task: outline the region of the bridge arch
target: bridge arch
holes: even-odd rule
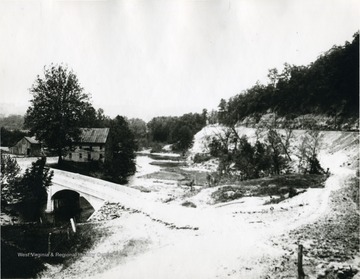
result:
[[[98,197],[82,191],[71,186],[67,186],[54,183],[50,187],[49,185],[48,191],[47,204],[45,212],[47,213],[56,212],[62,211],[65,217],[72,217],[77,210],[82,209],[89,211],[96,211],[104,204],[104,199]]]
[[[54,209],[53,210],[55,213],[60,214],[65,218],[67,219],[76,216],[81,213],[80,212],[80,195],[78,192],[71,190],[64,189],[57,192],[51,197],[53,204]]]

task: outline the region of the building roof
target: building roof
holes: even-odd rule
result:
[[[81,128],[81,137],[80,142],[83,143],[106,143],[107,138],[109,133],[109,128]]]
[[[24,138],[31,144],[39,144],[41,143],[37,140],[36,140],[35,136],[31,137],[29,137],[25,136]]]

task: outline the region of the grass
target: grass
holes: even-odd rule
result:
[[[196,208],[196,205],[192,202],[188,201],[183,202],[181,205],[187,207]]]
[[[32,257],[19,257],[17,253],[23,251],[17,246],[14,243],[6,241],[2,237],[1,242],[1,278],[34,278],[37,274],[45,269],[45,267],[43,263],[40,259]]]
[[[1,226],[2,237],[1,242],[1,272],[2,278],[27,278],[34,277],[40,272],[45,269],[44,263],[57,264],[62,264],[66,266],[76,260],[78,254],[85,252],[93,246],[96,241],[105,235],[108,232],[102,228],[98,228],[99,224],[86,223],[82,224],[78,224],[76,234],[72,233],[70,228],[70,239],[67,233],[69,226],[64,226],[55,228],[48,225],[30,224],[26,224],[10,226]],[[30,253],[43,254],[40,258],[33,255],[26,257],[19,256],[18,253]],[[51,250],[52,254],[47,255],[48,251],[48,245],[49,233],[51,233]]]
[[[236,181],[234,182],[230,180],[226,181],[232,186],[223,186],[213,193],[213,197],[216,203],[221,202],[225,202],[240,198],[244,196],[280,196],[280,198],[274,198],[271,203],[277,203],[285,199],[284,197],[287,193],[291,197],[299,193],[301,190],[309,188],[319,188],[324,187],[324,183],[327,177],[323,175],[312,175],[308,174],[304,175],[300,174],[290,174],[288,175],[284,175],[241,181]],[[220,183],[224,183],[223,179]]]
[[[356,177],[351,180],[349,189],[350,195],[350,196],[352,200],[356,205],[358,210],[359,210],[359,205],[360,207],[359,200],[359,177]]]
[[[211,196],[215,201],[217,203],[227,202],[230,201],[241,198],[244,196],[245,191],[239,187],[225,186],[220,188],[217,191],[213,192]]]

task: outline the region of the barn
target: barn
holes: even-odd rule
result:
[[[105,154],[107,147],[108,140],[109,128],[81,128],[81,134],[79,142],[74,143],[73,148],[64,158],[65,161],[82,162],[101,161],[104,162],[105,158]]]
[[[41,147],[41,143],[34,137],[29,137],[25,136],[14,145],[15,146],[10,147],[10,152],[11,154],[29,156],[41,156],[42,152]]]

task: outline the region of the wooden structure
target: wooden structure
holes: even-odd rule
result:
[[[105,153],[107,149],[108,144],[108,140],[109,128],[81,128],[81,134],[79,142],[74,143],[73,149],[63,159],[67,161],[80,162],[103,161],[105,160]]]
[[[41,150],[41,143],[34,137],[29,137],[25,136],[14,145],[15,146],[10,147],[10,152],[11,154],[29,156],[41,156],[42,151]]]

